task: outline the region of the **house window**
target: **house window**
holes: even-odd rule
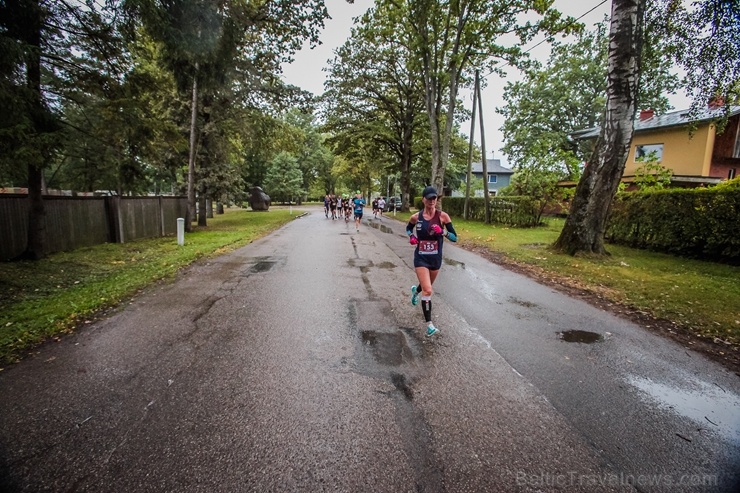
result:
[[[734,179],[736,176],[736,168],[730,168],[728,174],[728,180]]]
[[[489,175],[488,180],[489,183],[497,183],[497,175]]]
[[[736,137],[733,154],[732,158],[740,158],[740,124],[738,124],[738,127],[736,133]]]
[[[646,145],[637,145],[635,148],[635,162],[642,162],[653,159],[657,162],[661,162],[662,158],[663,150],[663,144],[648,144]]]

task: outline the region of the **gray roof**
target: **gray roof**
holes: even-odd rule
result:
[[[642,121],[639,120],[639,111],[635,123],[635,133],[661,129],[677,126],[685,126],[692,122],[699,122],[711,120],[722,116],[723,108],[711,109],[707,108],[699,112],[696,118],[689,118],[691,110],[685,109],[654,116]],[[574,140],[595,138],[599,136],[600,130],[599,126],[572,132],[570,135]],[[740,114],[740,106],[731,106],[729,113],[730,117]]]
[[[486,159],[487,166],[487,170],[488,174],[513,174],[514,170],[507,168],[501,166],[501,161],[498,159]],[[482,162],[473,162],[471,165],[471,171],[474,173],[482,173]]]

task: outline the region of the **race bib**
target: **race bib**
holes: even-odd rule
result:
[[[439,253],[438,242],[437,240],[419,240],[419,254],[424,255],[431,255]]]

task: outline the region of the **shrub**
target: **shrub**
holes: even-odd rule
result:
[[[490,197],[491,222],[521,227],[531,227],[539,225],[541,211],[539,203],[530,197],[514,196]],[[465,197],[443,197],[443,209],[452,216],[464,217],[464,211]],[[485,198],[470,198],[468,220],[485,221]],[[419,198],[415,204],[420,209],[424,206]]]
[[[606,240],[613,243],[685,256],[725,260],[735,262],[740,261],[740,223],[737,219],[740,215],[740,188],[732,186],[720,188],[667,190],[618,194],[613,203],[606,231]]]

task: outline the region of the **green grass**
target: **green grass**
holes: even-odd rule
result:
[[[55,254],[37,262],[0,263],[0,363],[15,362],[23,353],[46,339],[70,332],[80,324],[90,320],[103,310],[114,306],[156,281],[171,279],[178,270],[201,258],[215,256],[243,246],[291,221],[297,213],[291,214],[287,208],[274,207],[268,212],[254,212],[243,210],[232,210],[208,220],[208,226],[186,234],[184,246],[178,246],[174,236],[142,240],[121,244],[106,244]]]
[[[547,226],[535,228],[513,228],[453,218],[453,223],[460,239],[459,245],[468,248],[484,249],[496,255],[505,263],[512,263],[537,277],[589,292],[609,303],[616,303],[634,311],[645,313],[655,318],[669,320],[698,336],[712,340],[717,339],[731,343],[737,349],[740,339],[740,267],[683,258],[615,245],[606,245],[610,255],[606,257],[574,257],[553,251],[550,247],[557,238],[564,224],[563,219],[547,219]],[[410,214],[400,215],[396,219],[405,220]]]

